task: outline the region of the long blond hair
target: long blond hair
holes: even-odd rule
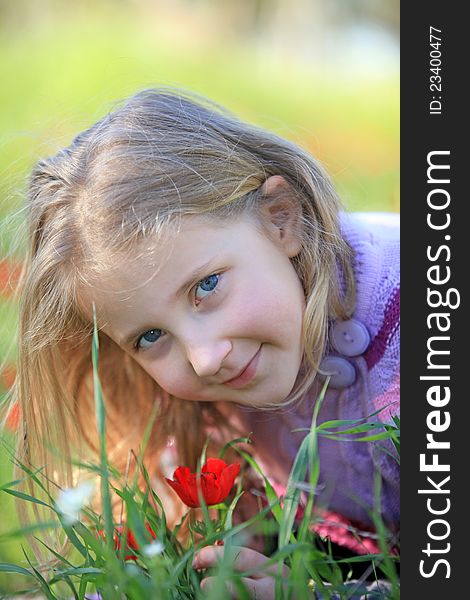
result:
[[[213,103],[185,92],[153,88],[137,94],[73,140],[71,146],[37,164],[31,175],[28,203],[29,235],[30,243],[21,295],[18,346],[18,373],[12,396],[20,404],[22,417],[19,427],[20,453],[38,466],[47,465],[47,472],[62,485],[71,484],[72,470],[67,465],[73,452],[96,452],[90,348],[93,326],[80,310],[79,291],[83,282],[106,271],[124,253],[131,253],[137,242],[146,239],[158,240],[168,225],[184,215],[209,214],[225,219],[247,210],[255,210],[262,197],[261,186],[270,175],[282,175],[302,208],[302,251],[292,260],[305,292],[304,338],[306,375],[295,396],[299,397],[312,381],[324,351],[328,319],[350,315],[354,296],[350,249],[340,234],[339,217],[340,203],[327,175],[311,156],[296,145],[262,129],[243,123]],[[129,450],[141,439],[152,407],[157,403],[158,413],[147,450],[148,464],[154,466],[170,435],[175,439],[179,462],[194,467],[205,440],[204,426],[210,421],[224,424],[221,416],[212,405],[170,398],[137,363],[106,335],[100,332],[100,377],[107,404],[107,428],[111,462],[123,466]]]

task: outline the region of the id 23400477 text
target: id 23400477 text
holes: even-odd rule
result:
[[[439,115],[442,113],[443,99],[443,92],[442,77],[441,73],[442,69],[442,53],[441,49],[442,43],[442,30],[432,26],[429,27],[429,43],[430,47],[429,54],[429,69],[430,73],[429,78],[429,90],[431,94],[431,98],[429,102],[429,115]]]

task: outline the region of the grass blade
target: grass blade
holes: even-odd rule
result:
[[[48,508],[52,508],[50,505],[28,494],[7,488],[3,488],[1,491],[16,497],[24,500],[30,502],[37,504],[42,505]]]
[[[0,572],[9,573],[14,573],[28,576],[35,577],[34,573],[33,573],[26,569],[22,567],[13,564],[7,563],[0,563]]]
[[[106,448],[105,411],[105,407],[101,384],[99,380],[98,371],[99,340],[96,316],[96,308],[94,304],[93,308],[94,326],[92,345],[92,358],[95,406],[97,427],[100,443],[101,491],[105,536],[109,548],[113,549],[113,538],[114,532],[112,512],[112,506],[110,494],[108,467]]]

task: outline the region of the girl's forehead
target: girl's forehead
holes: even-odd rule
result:
[[[187,219],[171,237],[167,237],[164,242],[144,239],[136,243],[133,248],[116,257],[114,265],[105,272],[92,274],[78,287],[78,303],[80,311],[89,322],[93,322],[94,308],[96,312],[98,325],[113,338],[113,332],[128,310],[133,315],[140,311],[139,307],[155,307],[157,302],[166,301],[175,296],[179,288],[184,287],[198,269],[204,274],[200,277],[208,276],[202,269],[209,268],[214,257],[220,254],[227,236],[221,233],[226,229],[207,223],[203,224],[192,219]]]
[[[260,234],[254,219],[246,216],[235,219],[223,219],[196,215],[182,218],[179,223],[164,235],[155,238],[149,237],[138,241],[125,251],[115,255],[112,265],[108,263],[105,269],[93,272],[86,277],[86,283],[82,286],[80,297],[89,306],[91,296],[98,301],[111,298],[124,301],[136,293],[142,292],[150,282],[155,281],[168,287],[175,285],[181,279],[200,271],[203,277],[214,261],[224,251],[235,251],[243,245],[243,237]]]

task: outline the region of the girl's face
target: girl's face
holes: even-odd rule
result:
[[[270,224],[273,235],[268,237],[254,220],[245,216],[228,223],[214,218],[185,217],[175,237],[147,261],[119,265],[115,274],[107,277],[101,289],[94,290],[93,295],[102,329],[143,367],[165,391],[181,399],[212,402],[224,401],[259,407],[283,401],[293,388],[302,360],[302,323],[304,308],[304,293],[299,279],[289,259],[299,252],[300,244],[288,231]],[[145,258],[145,244],[139,248]]]

